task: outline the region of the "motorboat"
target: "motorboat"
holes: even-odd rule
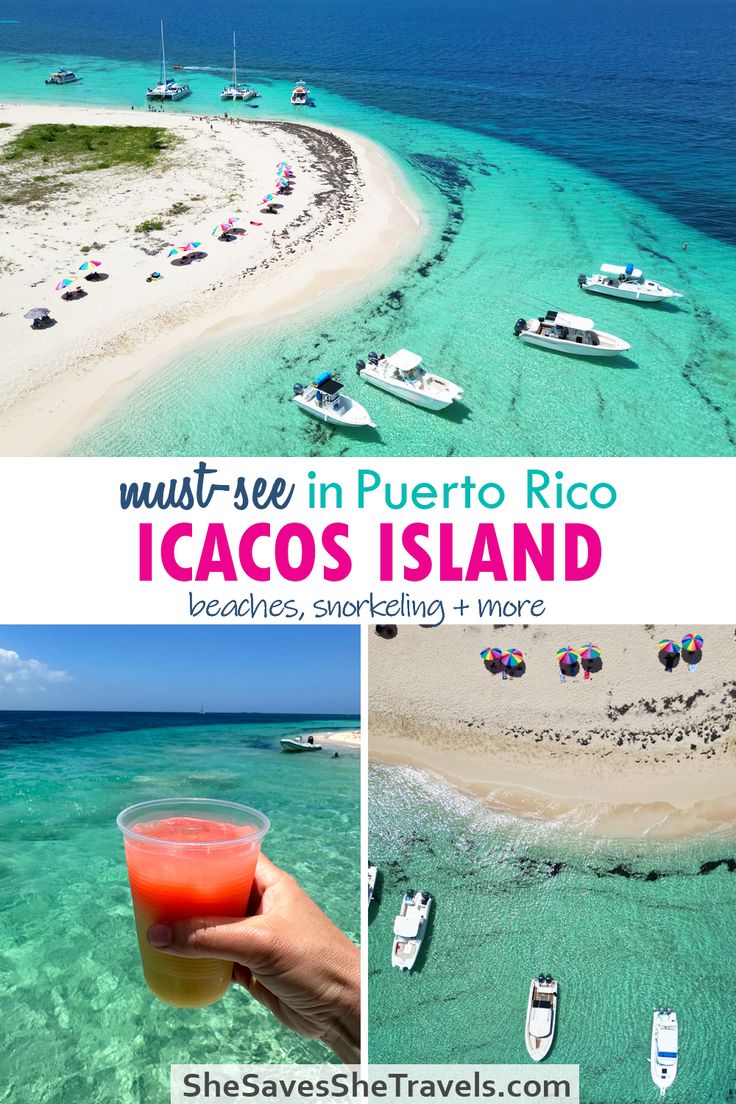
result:
[[[422,363],[422,357],[404,348],[388,357],[384,354],[369,353],[367,363],[361,359],[356,362],[356,371],[360,378],[387,392],[416,405],[433,410],[443,409],[462,398],[463,389],[450,381],[429,371]]]
[[[236,46],[235,33],[233,33],[233,53],[232,76],[231,83],[224,88],[220,95],[221,101],[238,101],[245,102],[250,100],[259,96],[259,93],[254,89],[242,84],[238,84],[237,77]]]
[[[314,742],[314,737],[310,735],[306,737],[298,736],[281,738],[280,743],[281,749],[286,752],[313,752],[323,750],[323,745]]]
[[[45,84],[50,85],[66,85],[80,82],[83,78],[77,77],[75,73],[65,67],[61,67],[53,73],[45,80]]]
[[[375,428],[375,424],[371,419],[365,407],[344,393],[343,384],[334,378],[328,371],[322,373],[309,385],[305,386],[299,383],[294,384],[293,401],[304,411],[329,424],[344,426],[350,428]]]
[[[291,94],[291,104],[298,106],[306,106],[309,101],[309,88],[304,81],[298,81]]]
[[[521,318],[515,323],[514,332],[523,342],[562,353],[592,357],[614,356],[627,351],[632,347],[620,338],[600,330],[595,329],[593,320],[550,309],[545,316],[527,320]]]
[[[409,971],[415,966],[420,949],[426,933],[429,914],[433,900],[427,891],[415,891],[410,889],[404,895],[399,912],[394,923],[392,953],[392,967],[396,966],[402,971]]]
[[[631,300],[645,302],[656,302],[683,297],[682,293],[668,288],[653,280],[646,278],[641,270],[630,263],[624,266],[605,264],[601,265],[600,272],[589,276],[581,273],[578,277],[578,285],[581,289],[591,292]]]
[[[650,1065],[652,1079],[659,1088],[661,1097],[674,1082],[677,1074],[678,1056],[678,1025],[676,1013],[671,1008],[657,1008],[653,1012]]]
[[[526,1048],[533,1061],[540,1061],[546,1057],[550,1050],[554,1039],[558,996],[558,984],[550,975],[540,975],[532,980],[530,986],[525,1029]]]
[[[163,22],[161,20],[161,61],[160,76],[158,84],[147,90],[146,98],[150,101],[168,102],[181,100],[191,93],[190,85],[180,83],[171,77],[167,79]]]
[[[368,869],[368,905],[370,905],[374,897],[377,875],[377,866],[369,864]]]

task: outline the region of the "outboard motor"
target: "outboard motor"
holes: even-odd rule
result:
[[[375,351],[371,351],[368,355],[368,362],[373,366],[377,365],[379,359],[378,355]]]
[[[547,975],[545,979],[545,980],[547,984],[551,984],[553,980],[551,976],[552,975]]]
[[[514,327],[514,334],[518,336],[527,329],[527,322],[524,318],[519,318],[516,323]]]
[[[357,374],[360,376],[361,372],[365,369],[366,365],[362,359],[358,359],[355,365]]]
[[[538,982],[543,984],[545,980],[545,976],[541,973],[538,977]]]
[[[294,383],[293,387],[293,391],[295,395],[303,395],[305,388],[301,383]]]
[[[578,275],[577,281],[579,288],[583,288],[587,283],[587,278],[586,274],[582,273]]]

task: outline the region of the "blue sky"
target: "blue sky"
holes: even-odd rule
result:
[[[199,711],[201,703],[208,712],[221,711],[359,713],[359,630],[355,627],[329,626],[24,626],[0,628],[0,709],[43,709]]]

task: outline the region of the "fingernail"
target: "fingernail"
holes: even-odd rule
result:
[[[169,926],[165,924],[155,924],[150,926],[147,933],[147,937],[149,944],[156,948],[162,949],[171,945],[171,930]]]

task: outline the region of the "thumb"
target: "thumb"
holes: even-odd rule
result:
[[[152,924],[147,930],[148,943],[161,952],[177,956],[218,958],[233,961],[256,968],[270,959],[272,948],[272,939],[260,918],[207,917]]]

